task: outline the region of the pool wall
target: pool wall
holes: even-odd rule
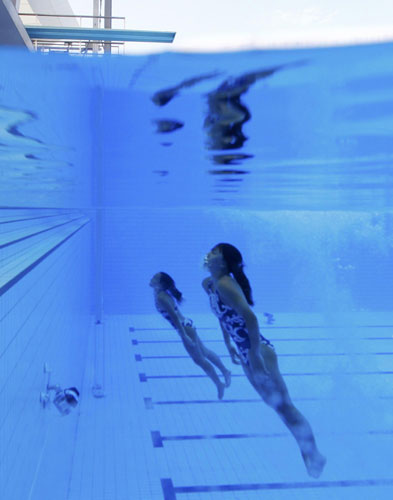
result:
[[[92,165],[92,151],[89,131],[92,118],[90,111],[91,102],[82,75],[74,69],[45,57],[37,59],[19,51],[1,51],[1,66],[8,70],[1,72],[0,87],[1,142],[0,151],[0,259],[1,263],[0,286],[0,395],[0,454],[0,497],[6,499],[56,498],[56,491],[67,492],[74,446],[72,441],[78,421],[78,409],[63,419],[53,404],[43,410],[39,395],[46,392],[47,383],[58,384],[63,388],[74,386],[81,389],[85,371],[89,364],[86,357],[89,334],[92,330],[91,270],[93,229],[91,205],[94,196],[91,171]],[[52,374],[44,373],[44,365]]]

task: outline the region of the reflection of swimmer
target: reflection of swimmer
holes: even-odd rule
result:
[[[233,360],[240,359],[245,375],[265,403],[275,410],[296,439],[309,475],[316,478],[322,473],[326,460],[318,450],[312,430],[308,422],[293,404],[287,388],[278,366],[277,357],[273,346],[260,332],[257,318],[250,306],[253,305],[251,288],[248,280],[243,270],[244,264],[240,252],[232,245],[225,243],[219,243],[205,256],[205,265],[211,276],[204,279],[202,285],[208,295],[213,313],[218,317],[226,345]],[[231,343],[231,339],[235,343],[236,349]]]
[[[223,364],[218,356],[212,351],[206,348],[201,341],[191,319],[185,318],[179,310],[178,305],[182,300],[182,295],[176,287],[172,278],[166,273],[161,272],[154,275],[150,282],[150,286],[154,289],[155,304],[158,311],[164,318],[168,320],[173,327],[179,334],[186,350],[194,362],[201,367],[216,385],[218,393],[218,398],[222,399],[224,393],[224,389],[230,385],[231,377],[231,373]],[[215,370],[214,365],[222,372],[225,380],[225,384],[221,382]]]
[[[219,74],[218,72],[214,72],[209,74],[203,75],[186,80],[174,87],[157,92],[153,95],[152,100],[156,105],[161,107],[165,105],[169,102],[184,88],[190,87],[202,81],[218,76]]]
[[[237,149],[242,147],[247,138],[243,133],[242,128],[243,124],[249,120],[251,115],[247,107],[240,102],[240,96],[229,99],[213,97],[215,98],[209,98],[209,114],[205,121],[205,128],[209,130],[209,141],[208,145],[209,149],[219,149],[217,150]]]
[[[241,163],[241,160],[250,159],[248,158],[253,158],[253,155],[237,153],[230,153],[226,154],[217,154],[212,156],[213,161],[215,164],[224,165],[237,165]]]
[[[169,133],[184,127],[184,123],[175,120],[163,119],[159,119],[154,121],[157,126],[157,133]]]
[[[243,133],[242,129],[243,125],[251,118],[251,114],[247,107],[241,101],[241,96],[248,91],[249,87],[260,79],[267,78],[283,67],[282,66],[271,68],[246,74],[237,78],[230,78],[223,82],[217,90],[208,94],[208,112],[204,125],[209,137],[207,144],[208,149],[217,150],[237,149],[242,147],[247,138]]]

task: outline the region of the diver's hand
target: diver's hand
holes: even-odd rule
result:
[[[234,364],[240,365],[241,363],[239,355],[235,347],[231,346],[229,350],[229,354],[230,354],[233,365]]]

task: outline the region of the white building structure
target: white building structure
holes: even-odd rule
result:
[[[92,0],[92,15],[83,15],[75,14],[68,0],[0,0],[0,45],[11,46],[20,46],[43,51],[63,51],[80,54],[103,53],[111,53],[114,48],[116,53],[123,53],[125,42],[143,42],[172,43],[175,36],[175,32],[137,30],[125,30],[125,17],[112,16],[112,0]]]
[[[77,27],[81,25],[77,17],[60,17],[63,16],[75,16],[75,14],[67,0],[19,0],[19,5],[18,12],[25,14],[45,14],[51,17],[41,16],[22,16],[23,22],[30,25],[52,26]]]

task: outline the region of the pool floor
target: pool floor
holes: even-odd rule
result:
[[[90,340],[91,364],[86,367],[69,494],[69,500],[137,500],[160,499],[168,500],[319,499],[367,499],[390,500],[393,496],[393,473],[391,459],[393,440],[393,338],[393,314],[363,314],[327,325],[316,315],[277,315],[275,324],[264,328],[264,335],[271,339],[279,356],[279,364],[295,404],[311,422],[320,450],[328,459],[324,473],[317,481],[308,477],[295,441],[275,413],[260,400],[237,365],[231,365],[214,316],[192,315],[202,340],[217,353],[232,372],[232,383],[225,393],[223,401],[217,401],[215,386],[187,355],[176,333],[158,316],[109,316],[104,320],[102,344],[97,346],[93,335]],[[99,377],[103,383],[105,398],[94,398],[91,389]]]

